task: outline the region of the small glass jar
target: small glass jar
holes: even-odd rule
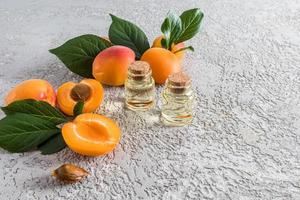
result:
[[[191,123],[193,119],[194,111],[194,106],[195,96],[194,92],[191,88],[191,80],[189,76],[182,72],[180,72],[171,75],[166,82],[165,87],[162,93],[162,102],[161,119],[164,124],[172,126],[183,126]]]
[[[155,83],[153,78],[152,77],[152,72],[150,66],[147,62],[141,61],[135,61],[129,66],[128,71],[128,76],[125,82],[125,103],[126,107],[132,110],[141,111],[143,111],[148,110],[154,106],[155,102]]]

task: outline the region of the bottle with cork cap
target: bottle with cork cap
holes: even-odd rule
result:
[[[125,82],[125,103],[126,107],[132,110],[138,111],[142,111],[147,110],[153,107],[155,103],[155,83],[153,78],[152,77],[152,72],[150,66],[147,62],[141,61],[136,61],[129,65],[128,72],[128,76]]]
[[[167,79],[165,87],[162,93],[162,100],[161,119],[164,124],[174,126],[183,126],[191,123],[193,118],[194,112],[194,106],[195,96],[194,92],[191,87],[191,79],[186,73],[182,72],[178,72],[171,75]]]

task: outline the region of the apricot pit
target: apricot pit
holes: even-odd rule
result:
[[[73,100],[77,102],[82,101],[84,102],[85,101],[89,99],[91,95],[91,89],[88,85],[80,83],[79,83],[75,85],[72,89],[70,94]]]

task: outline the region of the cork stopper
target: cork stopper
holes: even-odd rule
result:
[[[149,72],[150,68],[150,66],[147,62],[141,61],[137,61],[133,62],[133,63],[129,65],[129,70],[132,74],[139,75],[145,75]]]
[[[169,75],[168,82],[171,88],[171,91],[175,93],[183,93],[185,91],[186,87],[190,85],[191,81],[190,77],[185,73],[181,71],[182,72],[175,73],[170,76]]]
[[[179,73],[175,73],[170,76],[169,79],[168,78],[170,84],[174,86],[185,86],[189,85],[191,80],[189,76],[183,72],[177,72]]]
[[[134,80],[139,81],[143,80],[149,72],[150,71],[150,67],[149,63],[142,61],[136,61],[132,63],[129,66],[128,70],[131,75],[131,76]]]

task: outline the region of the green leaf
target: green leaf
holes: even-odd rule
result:
[[[82,101],[78,102],[74,107],[73,112],[74,117],[78,116],[78,115],[82,114],[84,106],[84,102],[80,102]]]
[[[190,39],[196,35],[199,31],[201,22],[204,16],[204,15],[199,8],[194,8],[196,9],[191,9],[183,12],[180,17],[181,19],[182,26],[182,30],[179,39],[178,37],[175,41],[176,44],[182,42],[186,41]]]
[[[5,107],[1,108],[3,112],[7,115],[9,115],[17,113],[31,114],[31,115],[51,122],[57,125],[66,122],[67,120],[63,114],[57,109],[52,106],[46,102],[42,101],[39,101],[31,99],[25,99],[27,100],[22,100],[16,101],[12,103]]]
[[[68,68],[73,72],[81,76],[91,78],[93,77],[92,72],[92,65],[95,57],[103,50],[113,45],[109,41],[95,35],[87,34],[88,35],[83,35],[69,40],[59,47],[49,50],[53,54],[57,56],[66,66]]]
[[[166,39],[164,38],[162,38],[161,42],[161,46],[166,49],[167,49]]]
[[[194,52],[194,48],[192,46],[188,46],[183,48],[177,50],[177,51],[174,52],[174,54],[182,51],[189,50],[193,52]]]
[[[42,151],[41,152],[41,154],[46,155],[56,153],[60,151],[66,147],[66,144],[63,138],[61,133],[58,133],[50,138],[46,141],[40,145],[38,146],[38,150]]]
[[[165,40],[164,42],[167,49],[170,49],[172,45],[180,36],[182,28],[181,21],[180,17],[173,13],[174,12],[169,12],[163,23],[161,27],[161,30],[164,35]]]
[[[35,148],[42,143],[52,136],[56,134],[60,131],[56,126],[56,124],[46,120],[32,116],[30,114],[17,113],[9,115],[4,118],[0,121],[0,147],[1,147],[11,152],[24,152]]]
[[[146,50],[150,48],[150,46],[146,35],[145,34],[139,27],[132,23],[123,19],[117,17],[111,14],[110,15],[112,19],[112,23],[109,29],[109,38],[112,43],[116,45],[122,45],[131,48],[135,53],[137,59],[139,59]]]

